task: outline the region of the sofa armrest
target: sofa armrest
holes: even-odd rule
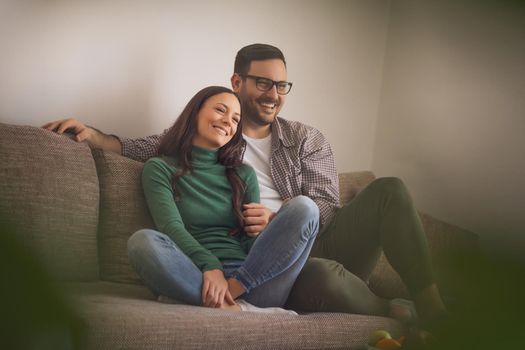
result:
[[[455,252],[476,251],[479,249],[479,238],[477,234],[461,228],[455,225],[447,223],[435,218],[430,215],[420,211],[419,214],[425,230],[433,259],[442,257]]]

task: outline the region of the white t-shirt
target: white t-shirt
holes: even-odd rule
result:
[[[242,136],[246,141],[246,149],[244,154],[243,163],[251,166],[255,170],[259,185],[261,203],[273,212],[277,212],[280,208],[283,202],[275,186],[270,173],[270,160],[272,139],[270,135],[261,139],[250,138],[245,135]]]

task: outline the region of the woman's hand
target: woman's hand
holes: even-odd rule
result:
[[[218,308],[222,306],[224,302],[230,305],[235,305],[235,302],[232,297],[228,289],[228,283],[224,277],[224,275],[222,271],[218,269],[213,269],[203,273],[202,301],[204,306],[214,308]]]
[[[275,214],[268,209],[264,205],[257,203],[243,204],[244,212],[243,210],[244,222],[244,230],[249,237],[256,237],[264,230]]]

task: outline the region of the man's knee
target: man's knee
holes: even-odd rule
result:
[[[387,191],[395,191],[404,190],[405,186],[403,182],[400,178],[396,177],[380,177],[382,178],[378,178],[371,183],[371,185],[377,186]]]
[[[394,177],[385,177],[377,179],[370,184],[372,190],[377,191],[393,199],[398,202],[405,203],[411,203],[412,201],[409,193],[407,188],[404,183],[400,178]]]

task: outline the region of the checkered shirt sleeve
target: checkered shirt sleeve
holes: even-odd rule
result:
[[[129,158],[139,161],[144,162],[150,158],[154,157],[158,155],[158,150],[160,143],[161,139],[166,133],[168,130],[167,128],[162,134],[154,135],[136,139],[132,139],[124,137],[121,137],[114,135],[120,142],[122,146],[122,155]]]
[[[289,121],[282,118],[278,118],[272,128],[272,148],[271,171],[275,186],[283,199],[290,198],[300,195],[305,195],[316,203],[320,211],[320,223],[322,228],[331,221],[340,205],[338,177],[333,154],[331,147],[321,132],[314,128],[295,121]]]
[[[303,148],[303,154],[301,158],[302,174],[302,193],[312,199],[318,205],[320,212],[320,222],[322,228],[333,219],[337,209],[340,205],[338,177],[333,154],[331,147],[322,134],[318,131],[314,129],[309,138],[305,140]]]

